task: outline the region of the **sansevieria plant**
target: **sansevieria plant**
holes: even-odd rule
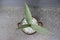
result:
[[[39,25],[38,26],[38,21],[34,18],[32,17],[31,13],[27,4],[25,2],[24,9],[24,16],[23,20],[19,23],[18,24],[18,28],[16,29],[21,29],[24,33],[29,34],[33,34],[37,32],[39,33],[43,33],[43,34],[48,32],[48,30],[44,28]],[[20,26],[19,27],[19,25],[20,25]]]

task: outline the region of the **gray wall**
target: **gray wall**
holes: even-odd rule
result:
[[[60,7],[60,0],[29,0],[31,1],[27,1],[31,6],[35,6],[46,7]]]
[[[24,2],[24,0],[1,0],[1,4],[0,2],[1,6],[21,6],[19,7],[23,6]]]
[[[18,7],[23,6],[24,2],[26,1],[31,7],[34,6],[47,7],[60,7],[59,3],[60,5],[60,0],[0,0],[0,5],[3,6],[20,6]]]

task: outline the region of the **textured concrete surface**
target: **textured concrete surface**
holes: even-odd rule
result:
[[[24,4],[25,0],[0,0],[0,5],[3,6],[18,6],[22,7]]]
[[[28,35],[24,34],[21,30],[16,30],[17,25],[18,21],[19,23],[23,17],[23,12],[24,14],[23,9],[24,8],[18,7],[3,7],[5,8],[1,8],[0,11],[0,40],[60,40],[60,8],[40,8],[34,11],[34,9],[31,9],[33,17],[35,14],[35,17],[39,18],[39,20],[43,22],[45,28],[47,28],[51,33],[52,34],[46,35],[45,35],[37,33],[33,35]]]
[[[60,7],[60,0],[0,0],[0,6],[16,6],[14,7],[18,6],[16,7],[22,7],[24,4],[24,2],[27,2],[31,7],[34,6],[47,7]]]
[[[60,0],[27,0],[27,3],[31,6],[33,7],[34,6],[46,7],[60,7],[59,3],[60,5]]]

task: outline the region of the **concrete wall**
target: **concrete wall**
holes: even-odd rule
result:
[[[27,2],[31,7],[34,6],[47,7],[60,7],[60,0],[0,0],[1,7],[2,6],[20,6],[18,7],[23,6],[24,2]]]

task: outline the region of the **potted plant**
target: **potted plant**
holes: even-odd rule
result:
[[[18,28],[16,29],[20,29],[25,33],[29,35],[33,34],[37,32],[42,33],[47,33],[49,31],[42,27],[42,24],[43,26],[42,22],[39,22],[33,17],[32,17],[31,13],[27,4],[25,2],[24,11],[24,17],[21,22],[18,23]],[[38,24],[40,23],[40,25]]]

